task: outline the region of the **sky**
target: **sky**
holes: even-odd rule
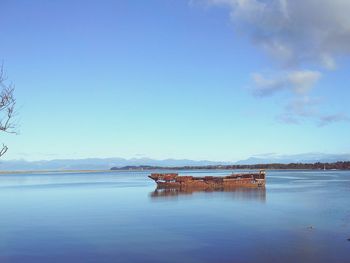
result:
[[[1,134],[1,139],[9,148],[4,160],[16,159],[39,160],[99,157],[148,158],[163,159],[167,158],[222,161],[235,161],[252,156],[268,154],[293,154],[313,152],[328,153],[349,153],[350,109],[348,105],[350,76],[350,1],[344,0],[204,0],[92,1],[1,0],[0,59],[3,63],[8,82],[16,86],[18,135]]]

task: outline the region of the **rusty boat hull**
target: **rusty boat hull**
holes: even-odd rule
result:
[[[266,177],[265,171],[262,170],[256,173],[247,173],[233,174],[226,176],[207,176],[203,177],[185,176],[181,176],[176,173],[153,173],[148,177],[156,182],[158,188],[169,188],[192,189],[201,189],[205,190],[214,189],[227,189],[240,187],[257,188],[265,187]]]

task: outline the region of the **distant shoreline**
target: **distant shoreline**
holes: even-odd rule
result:
[[[87,173],[103,173],[124,172],[140,172],[144,171],[145,172],[150,171],[148,172],[155,171],[170,171],[168,170],[175,171],[197,171],[201,170],[206,171],[223,171],[246,170],[260,170],[258,169],[225,169],[221,168],[215,169],[177,169],[160,168],[156,169],[126,169],[110,170],[112,169],[106,170],[36,170],[24,171],[26,170],[20,171],[0,171],[0,176],[2,175],[17,174],[43,174],[47,173],[54,174],[66,174],[70,173],[74,174]],[[318,171],[316,170],[322,171],[322,169],[266,169],[264,170],[277,171],[313,171]],[[330,170],[325,170],[328,171],[345,171],[350,170],[350,169],[344,169],[340,170],[336,169],[332,169]]]
[[[196,166],[179,166],[175,167],[155,166],[142,165],[136,166],[113,167],[110,169],[98,169],[100,170],[83,169],[73,170],[75,169],[59,170],[56,169],[52,170],[16,170],[0,171],[0,175],[3,174],[23,174],[46,173],[58,173],[56,174],[65,173],[110,173],[118,171],[149,171],[162,170],[179,171],[202,170],[220,170],[224,171],[231,170],[258,170],[262,169],[269,170],[329,170],[327,171],[336,170],[350,170],[350,161],[348,162],[320,163],[321,162],[313,163],[300,163],[280,164],[276,163],[268,164],[240,165],[218,165]]]
[[[174,167],[152,166],[147,165],[116,167],[112,167],[111,170],[243,170],[241,169],[254,170],[262,169],[271,170],[350,170],[350,161],[344,162],[342,162],[325,163],[318,162],[314,163],[292,163],[286,164],[276,163],[264,164],[242,165],[218,165],[196,166],[182,166]]]
[[[23,174],[40,173],[92,173],[109,172],[113,172],[113,170],[73,170],[66,170],[62,169],[64,170],[20,170],[4,171],[0,171],[0,175],[3,174]]]

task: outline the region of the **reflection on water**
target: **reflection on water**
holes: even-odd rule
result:
[[[159,263],[210,263],[214,262],[265,263],[277,262],[290,263],[340,263],[349,262],[350,236],[350,171],[268,171],[266,189],[239,188],[208,191],[169,189],[155,189],[155,183],[147,177],[150,172],[134,172],[116,171],[111,173],[47,174],[0,175],[0,263],[78,262]],[[180,171],[184,174],[196,176],[205,176],[209,175],[222,176],[233,171]]]
[[[227,197],[234,199],[241,200],[254,200],[264,202],[266,201],[266,191],[265,187],[259,188],[248,188],[240,187],[232,188],[210,189],[203,190],[194,188],[159,188],[158,186],[155,190],[150,193],[150,198],[172,198],[176,197],[180,195],[191,195],[194,193],[215,193],[213,192],[223,193]]]

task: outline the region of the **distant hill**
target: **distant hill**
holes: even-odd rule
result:
[[[15,160],[0,161],[0,170],[5,171],[10,171],[14,170],[18,171],[29,170],[107,170],[113,167],[136,166],[142,165],[155,166],[164,166],[168,167],[185,166],[197,166],[212,165],[229,164],[222,162],[215,162],[203,160],[204,161],[198,161],[183,159],[173,159],[157,160],[146,158],[135,158],[131,159],[117,158],[89,158],[87,159],[65,159],[49,160],[37,161]]]
[[[171,159],[157,160],[149,158],[134,158],[130,159],[120,158],[98,158],[76,159],[62,159],[37,161],[15,160],[0,160],[0,170],[5,171],[41,170],[108,170],[113,167],[119,168],[123,167],[138,166],[166,167],[203,166],[234,165],[268,164],[275,163],[285,164],[294,163],[314,163],[318,162],[327,163],[331,163],[339,161],[350,161],[350,154],[335,154],[309,153],[308,154],[290,155],[283,155],[269,154],[250,157],[250,158],[236,162],[220,162],[204,160],[199,161],[186,159]]]
[[[256,170],[264,169],[275,170],[286,170],[290,169],[311,170],[350,170],[350,161],[346,162],[341,162],[323,163],[319,162],[313,163],[295,163],[283,164],[279,163],[263,164],[245,164],[241,165],[237,164],[231,165],[219,165],[197,166],[188,166],[170,167],[148,166],[127,166],[119,168],[120,167],[112,167],[111,170],[131,170],[135,171],[146,170],[172,170],[176,171],[181,170],[219,170],[217,169],[226,170],[245,170],[249,169]]]
[[[308,153],[304,154],[286,155],[269,154],[257,156],[235,162],[235,164],[239,164],[243,165],[248,164],[248,165],[255,164],[265,164],[278,163],[282,164],[297,163],[314,163],[318,162],[325,163],[331,163],[341,161],[350,161],[350,154],[334,154],[312,153]]]

